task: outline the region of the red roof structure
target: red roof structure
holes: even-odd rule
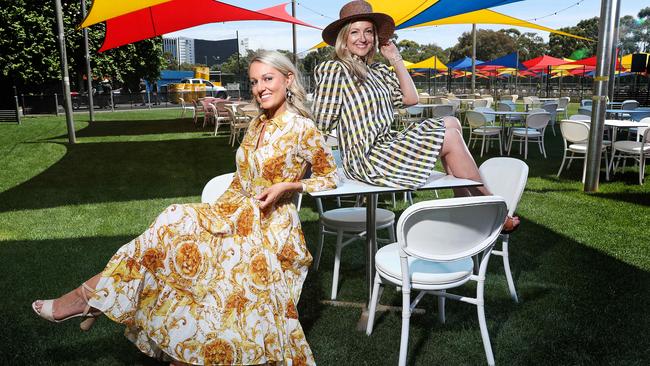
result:
[[[246,9],[213,0],[174,0],[106,20],[106,33],[104,42],[99,52],[101,52],[124,45],[175,31],[209,23],[231,21],[254,20],[264,20],[277,21],[302,25],[308,27],[317,28],[290,16],[285,9],[287,3],[256,11]]]

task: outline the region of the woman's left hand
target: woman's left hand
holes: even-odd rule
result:
[[[270,207],[285,193],[293,190],[297,190],[296,183],[288,182],[280,182],[273,185],[265,189],[258,195],[254,197],[260,201],[260,209],[264,210]]]

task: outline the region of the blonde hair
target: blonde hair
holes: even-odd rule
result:
[[[377,34],[377,29],[374,22],[370,22],[373,24],[374,42],[373,46],[367,55],[362,59],[363,63],[355,59],[347,47],[347,41],[350,31],[351,23],[348,23],[342,27],[338,33],[335,45],[335,60],[339,60],[351,73],[355,81],[365,82],[367,75],[367,65],[371,63],[375,55],[379,45],[379,40]]]
[[[259,51],[251,60],[249,66],[255,62],[260,62],[272,67],[277,70],[286,77],[292,74],[294,77],[287,89],[292,95],[292,97],[287,99],[287,109],[304,117],[311,118],[310,110],[305,105],[306,93],[301,80],[301,76],[298,70],[295,66],[286,56],[279,52],[275,51]],[[256,98],[253,98],[255,105],[261,110]]]

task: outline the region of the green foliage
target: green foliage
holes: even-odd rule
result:
[[[331,59],[334,52],[334,48],[330,46],[327,46],[308,53],[302,60],[302,71],[307,75],[312,75],[317,65],[327,60]]]
[[[476,54],[477,59],[484,60],[490,60],[516,51],[515,42],[511,36],[505,32],[481,29],[476,30],[477,45]],[[450,49],[450,60],[456,60],[472,54],[472,32],[464,32],[458,39],[458,43]]]
[[[21,92],[44,91],[44,86],[50,85],[54,91],[59,91],[60,63],[54,2],[50,0],[0,0],[0,50],[0,88],[17,84]],[[160,37],[153,38],[107,51],[101,54],[97,52],[103,42],[105,30],[103,23],[88,28],[89,48],[93,77],[107,75],[114,81],[135,87],[140,78],[152,81],[158,77],[164,61]],[[78,27],[82,20],[80,2],[76,0],[62,0],[63,17],[69,72],[73,90],[81,87],[85,69],[83,42],[83,33]],[[87,10],[91,1],[87,1]]]
[[[568,57],[576,50],[586,48],[588,52],[587,56],[592,56],[596,54],[597,46],[597,42],[578,39],[564,36],[552,33],[549,37],[549,52],[551,56],[558,57]],[[559,30],[572,34],[584,37],[593,40],[598,40],[598,17],[579,21],[576,26],[560,28]]]
[[[397,43],[397,46],[404,60],[407,60],[414,63],[427,59],[435,55],[438,59],[444,63],[449,62],[447,54],[442,48],[435,44],[427,44],[421,45],[416,42],[408,40],[402,40]]]

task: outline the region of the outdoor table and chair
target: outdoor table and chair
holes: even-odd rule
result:
[[[366,244],[365,248],[366,264],[366,279],[368,295],[359,321],[357,325],[357,330],[365,332],[369,315],[367,306],[371,301],[373,283],[375,275],[375,256],[377,249],[376,224],[376,210],[378,194],[387,193],[406,192],[411,190],[404,188],[399,188],[375,186],[347,178],[346,178],[342,168],[339,168],[339,174],[342,178],[336,189],[309,193],[313,197],[323,198],[328,197],[334,198],[343,196],[362,195],[366,196]],[[481,182],[465,179],[458,178],[439,172],[434,172],[427,182],[416,190],[433,190],[438,189],[482,186]]]

